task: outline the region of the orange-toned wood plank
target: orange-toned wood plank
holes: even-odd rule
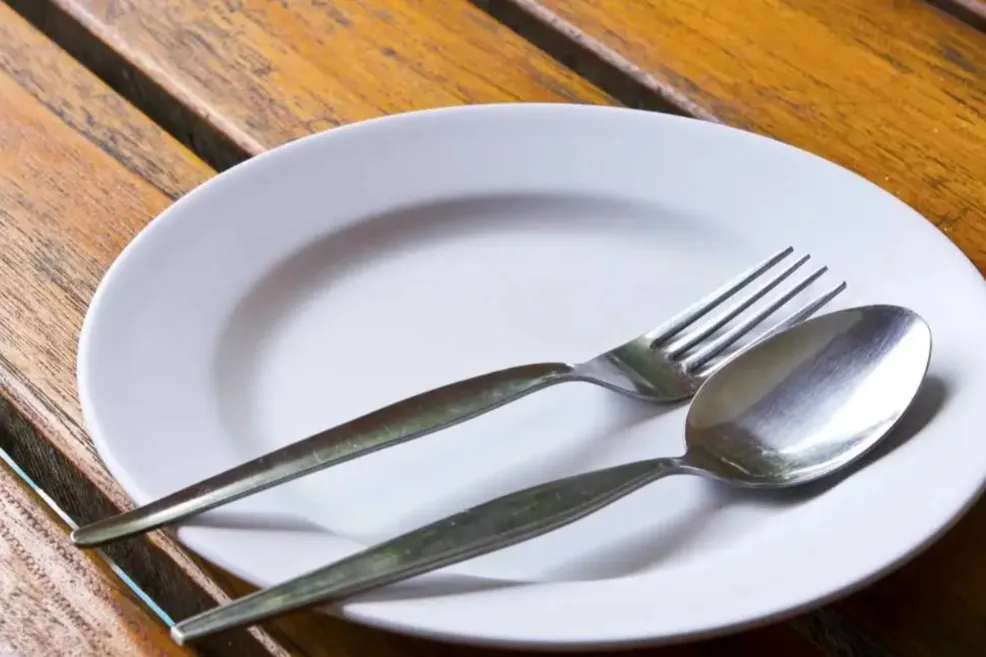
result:
[[[161,621],[151,615],[98,555],[73,549],[68,542],[68,528],[45,504],[43,500],[10,470],[6,463],[0,462],[0,598],[3,602],[3,611],[0,615],[0,655],[60,656],[119,655],[164,657],[193,654],[174,645]]]
[[[517,7],[580,43],[585,48],[620,65],[624,73],[657,90],[688,109],[714,119],[780,138],[856,170],[918,208],[936,223],[948,227],[978,206],[975,200],[983,191],[980,172],[986,157],[986,125],[981,110],[986,96],[986,40],[979,32],[919,0],[726,0],[711,6],[703,0],[595,2],[591,0],[493,0],[486,3],[494,13],[506,5]]]
[[[0,3],[0,141],[0,241],[6,246],[0,254],[0,390],[6,398],[2,426],[18,435],[0,437],[31,460],[35,474],[81,523],[107,512],[92,500],[106,500],[122,508],[129,503],[101,466],[81,425],[74,383],[75,341],[85,307],[99,277],[135,232],[176,197],[208,178],[213,172]],[[392,657],[423,653],[459,657],[501,654],[414,641],[304,612],[268,625],[274,639],[261,637],[274,654],[335,657],[364,654]],[[771,646],[793,657],[820,657],[820,653],[786,626],[777,626],[715,641],[641,653],[658,657],[710,657],[721,654],[753,657]],[[166,552],[148,566],[161,569],[165,557],[221,600],[225,591],[240,596],[248,587],[217,570],[208,581],[197,563],[159,534],[156,542]],[[231,643],[228,636],[210,647],[210,654],[246,655],[243,642]],[[72,557],[76,550],[56,540],[46,548]],[[257,144],[276,133],[257,133]]]
[[[265,0],[177,0],[163,5],[155,0],[11,0],[14,5],[39,22],[53,24],[66,16],[82,25],[97,41],[73,38],[65,45],[109,78],[128,65],[179,104],[227,138],[242,153],[251,154],[321,129],[384,114],[447,105],[512,101],[606,102],[607,96],[468,3],[437,0],[331,0],[276,2]],[[158,99],[141,107],[167,124],[174,104]],[[106,63],[107,56],[95,54],[93,49],[116,53],[118,61]],[[130,80],[117,79],[120,85],[127,86]]]

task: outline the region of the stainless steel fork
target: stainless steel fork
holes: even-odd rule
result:
[[[731,323],[804,265],[811,256],[805,255],[690,331],[685,330],[794,253],[790,246],[747,271],[656,328],[582,364],[546,363],[523,365],[485,374],[416,395],[289,445],[183,489],[134,510],[76,529],[70,537],[79,546],[96,546],[161,527],[277,485],[375,451],[418,438],[478,416],[534,392],[559,383],[578,381],[593,383],[634,398],[650,402],[669,403],[690,398],[706,378],[729,358],[713,363],[713,359],[785,305],[828,270],[822,266],[759,309],[727,329]],[[773,326],[761,338],[808,318],[847,287],[843,281]]]

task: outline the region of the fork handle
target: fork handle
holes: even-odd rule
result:
[[[172,637],[180,644],[221,631],[247,625],[300,608],[323,602],[335,602],[364,591],[425,573],[521,542],[569,524],[598,510],[658,479],[671,474],[697,471],[680,458],[660,458],[635,462],[560,479],[506,495],[412,531],[317,570],[202,613],[178,623],[171,630]]]
[[[77,529],[71,533],[72,542],[81,546],[97,546],[164,526],[280,484],[372,452],[417,438],[473,418],[553,384],[577,379],[573,366],[562,363],[543,363],[519,366],[488,373],[418,394],[276,450],[133,510]]]

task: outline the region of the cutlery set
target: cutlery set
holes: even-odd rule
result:
[[[876,445],[908,409],[926,373],[931,351],[931,331],[918,315],[902,307],[881,305],[852,308],[809,319],[847,287],[843,281],[783,316],[744,345],[736,346],[798,297],[828,270],[823,266],[799,278],[796,272],[810,261],[807,255],[787,264],[795,250],[789,247],[751,268],[659,326],[582,364],[538,363],[507,368],[424,392],[311,436],[130,511],[75,530],[71,538],[78,546],[97,546],[165,526],[294,479],[456,425],[547,387],[572,382],[590,383],[644,402],[668,404],[692,399],[685,422],[685,453],[681,456],[636,461],[555,480],[497,498],[371,547],[327,566],[182,621],[172,628],[172,638],[181,643],[314,604],[337,601],[364,591],[429,572],[539,536],[572,523],[665,476],[688,473],[750,488],[780,488],[803,484],[844,469]],[[768,299],[788,278],[796,281]]]

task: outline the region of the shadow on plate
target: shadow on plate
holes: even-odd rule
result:
[[[325,533],[324,528],[302,517],[276,513],[241,512],[223,510],[213,510],[198,516],[185,524],[190,527],[194,527],[264,531],[277,531],[310,533],[314,532]]]
[[[946,405],[949,394],[948,384],[940,377],[928,375],[922,385],[912,404],[887,436],[857,462],[836,474],[805,485],[785,489],[767,490],[745,489],[733,488],[734,496],[738,498],[744,497],[757,500],[762,503],[778,505],[790,505],[797,504],[826,492],[856,473],[890,454],[905,444],[925,427]],[[727,484],[716,484],[725,487]]]
[[[771,491],[739,488],[711,480],[704,481],[711,493],[705,502],[686,518],[598,551],[568,562],[549,572],[543,581],[593,581],[631,576],[657,567],[664,559],[688,546],[695,537],[714,521],[717,513],[732,505],[749,504],[780,506],[796,506],[824,493],[869,465],[889,455],[919,433],[946,405],[949,394],[948,384],[938,376],[928,376],[913,404],[888,436],[856,465],[839,474],[805,486]],[[410,581],[372,595],[373,600],[394,600],[414,597],[444,595],[489,590],[515,585],[529,585],[536,582],[514,582],[470,576],[442,575],[442,579]]]
[[[779,507],[799,505],[826,492],[869,465],[889,455],[919,433],[946,404],[949,392],[945,380],[935,376],[928,376],[924,382],[912,405],[887,437],[856,464],[833,476],[799,487],[771,490],[742,488],[711,480],[704,481],[712,492],[707,503],[695,511],[690,517],[627,541],[569,563],[551,573],[553,579],[571,579],[571,574],[578,573],[577,580],[607,579],[627,576],[654,568],[666,557],[682,549],[714,519],[716,513],[730,505],[751,503]]]
[[[687,517],[649,532],[571,561],[548,573],[540,582],[604,580],[630,576],[655,568],[667,557],[683,549],[714,520],[717,513],[732,505],[749,504],[780,506],[796,506],[828,491],[864,468],[893,453],[920,432],[948,404],[949,385],[938,376],[928,375],[913,404],[888,436],[856,465],[839,474],[805,486],[771,491],[740,488],[709,480],[704,482],[711,492],[706,501]],[[450,573],[434,573],[360,595],[359,600],[385,601],[473,593],[512,586],[538,584],[531,581],[516,581]],[[196,519],[195,525],[214,527],[314,531],[326,531],[302,519],[279,516],[265,517],[227,512],[217,512]],[[637,421],[664,409],[650,406],[651,412],[637,416]]]

